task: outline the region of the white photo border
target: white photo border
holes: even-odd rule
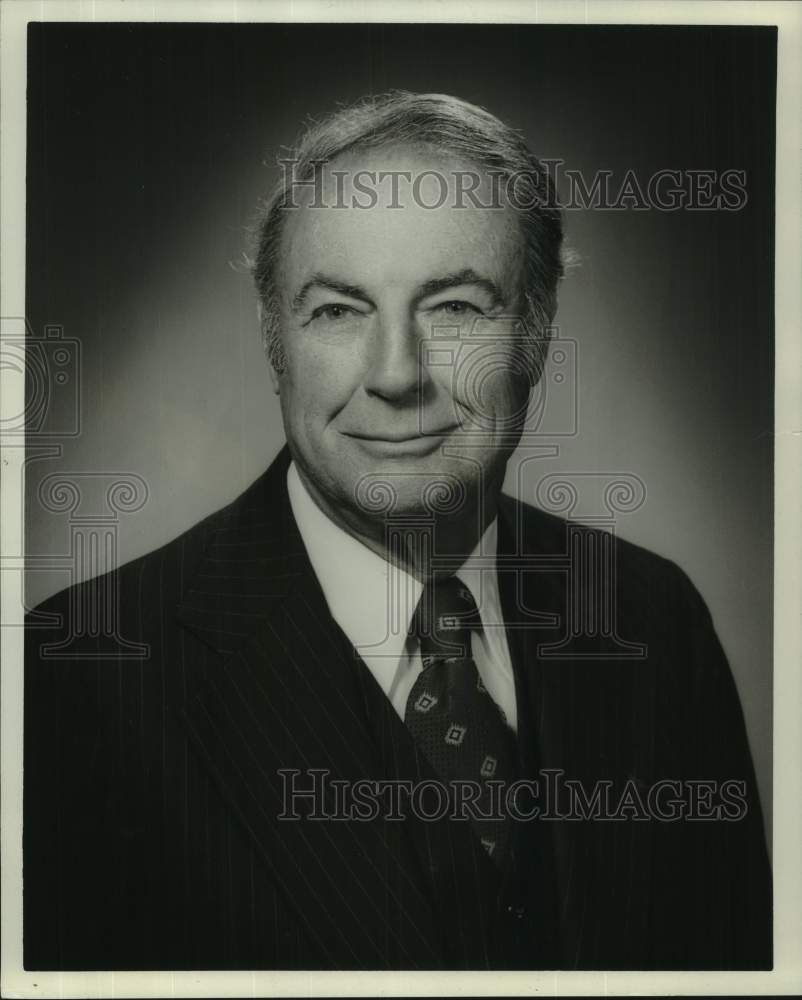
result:
[[[776,353],[775,369],[774,732],[774,969],[770,972],[417,972],[25,972],[22,967],[22,629],[0,629],[2,664],[0,697],[2,746],[2,885],[1,993],[4,997],[102,997],[524,995],[795,995],[802,992],[802,871],[799,846],[802,842],[802,728],[798,712],[802,702],[802,620],[799,603],[802,584],[802,285],[800,178],[802,161],[802,7],[799,3],[695,2],[528,0],[397,0],[377,3],[322,0],[160,0],[5,0],[0,8],[0,70],[2,74],[0,204],[2,231],[0,294],[3,317],[25,317],[26,32],[28,22],[387,22],[706,25],[725,24],[778,26],[775,287]],[[0,494],[0,558],[24,551],[20,535],[24,448],[3,446]],[[22,606],[22,573],[0,573],[2,621],[17,620]],[[4,374],[0,414],[22,412],[25,380]]]

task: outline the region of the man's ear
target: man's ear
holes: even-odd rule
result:
[[[264,333],[264,317],[262,304],[260,300],[257,303],[257,313],[260,330],[262,335],[263,347],[265,351],[268,362],[271,384],[276,395],[280,395],[280,383],[279,376],[270,357]]]

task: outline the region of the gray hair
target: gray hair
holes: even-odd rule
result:
[[[562,217],[551,177],[519,133],[482,108],[449,95],[393,91],[386,94],[368,97],[333,113],[308,127],[289,156],[295,167],[289,178],[286,171],[269,198],[262,204],[256,223],[256,247],[252,268],[260,303],[263,344],[271,363],[278,372],[287,365],[280,337],[279,291],[276,279],[286,209],[293,185],[315,178],[322,167],[346,152],[407,144],[462,158],[515,187],[515,205],[524,241],[523,314],[520,318],[533,343],[533,375],[536,382],[545,360],[550,324],[556,311],[558,282],[563,275],[562,240]]]

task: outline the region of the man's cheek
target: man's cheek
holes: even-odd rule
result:
[[[307,352],[293,352],[288,355],[288,362],[286,375],[287,389],[297,401],[301,402],[306,406],[325,396],[331,384],[331,379],[326,377],[326,367],[323,361],[317,357],[317,353]]]
[[[531,381],[515,350],[506,344],[488,343],[461,352],[459,362],[452,372],[449,390],[455,401],[467,411],[467,421],[479,427],[491,430],[499,419],[508,420],[526,410],[530,393]]]

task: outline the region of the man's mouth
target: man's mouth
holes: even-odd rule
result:
[[[423,431],[418,430],[407,432],[400,432],[391,430],[379,432],[345,432],[347,436],[360,440],[387,443],[401,443],[425,440],[435,438],[441,438],[449,434],[456,429],[456,424],[438,429]]]
[[[354,440],[360,448],[377,458],[408,455],[424,456],[433,452],[441,446],[451,433],[455,430],[455,426],[446,426],[440,429],[423,432],[419,430],[413,431],[383,430],[379,432],[344,432],[346,436]]]

